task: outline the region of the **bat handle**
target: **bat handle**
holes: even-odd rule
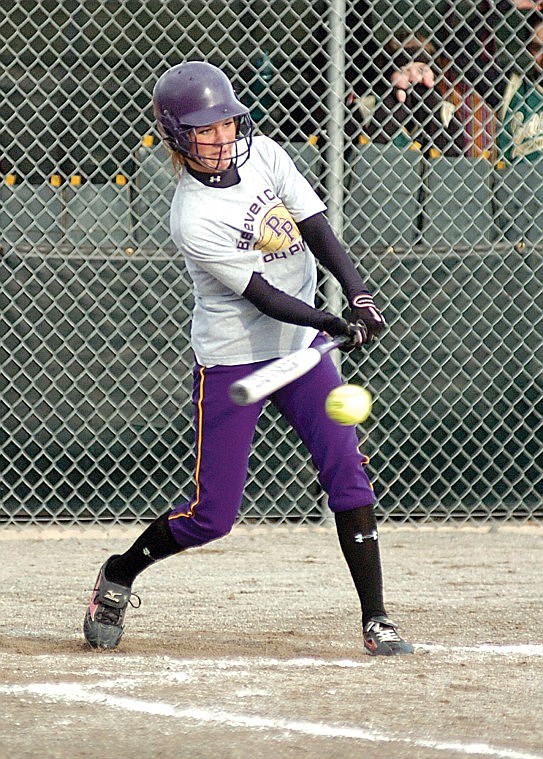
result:
[[[342,337],[337,337],[332,340],[314,348],[316,349],[321,356],[325,355],[330,352],[336,348],[349,344],[351,341],[351,339],[347,337],[341,336]]]

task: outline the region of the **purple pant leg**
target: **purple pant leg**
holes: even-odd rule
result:
[[[197,546],[226,535],[233,526],[239,510],[247,475],[248,462],[256,425],[264,402],[244,407],[233,405],[228,395],[229,385],[259,367],[262,363],[253,365],[219,366],[208,368],[196,366],[193,399],[195,414],[195,491],[191,500],[174,505],[169,517],[172,533],[182,548]],[[325,414],[324,403],[329,390],[343,383],[330,356],[325,356],[319,365],[302,378],[273,394],[272,401],[297,432],[311,454],[323,488],[328,495],[330,508],[334,511],[349,510],[374,503],[375,497],[364,467],[368,460],[358,449],[358,438],[354,427],[343,427],[331,421]]]
[[[294,428],[308,449],[319,474],[319,480],[328,497],[329,506],[332,511],[343,511],[375,503],[374,491],[365,470],[368,458],[358,450],[358,437],[354,426],[341,426],[329,419],[324,410],[325,400],[330,390],[343,383],[331,358],[328,354],[315,368],[301,378],[273,394],[271,400]],[[316,341],[323,340],[317,336]]]
[[[242,407],[233,404],[228,395],[228,390],[231,383],[247,375],[255,366],[250,365],[203,367],[195,367],[193,398],[195,421],[195,490],[192,498],[187,502],[175,504],[169,516],[169,523],[173,536],[183,548],[197,546],[226,535],[232,528],[239,510],[247,475],[248,461],[256,425],[263,403]]]

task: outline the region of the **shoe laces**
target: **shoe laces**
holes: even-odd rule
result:
[[[368,626],[368,632],[372,632],[381,642],[397,642],[402,640],[394,627],[390,625],[386,625],[379,622],[371,622]]]
[[[135,593],[131,592],[130,598],[129,598],[128,602],[132,607],[136,609],[140,608],[141,604],[141,599],[139,595]],[[132,599],[136,599],[135,603]]]
[[[113,625],[117,625],[120,621],[123,615],[125,607],[121,608],[117,608],[100,604],[96,614],[96,621],[106,624]],[[135,593],[131,593],[128,602],[135,610],[141,606],[141,597]]]
[[[123,610],[105,606],[100,604],[95,616],[96,621],[101,623],[115,626],[119,623]]]

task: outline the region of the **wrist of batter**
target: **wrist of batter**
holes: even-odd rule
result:
[[[332,337],[336,337],[348,334],[348,323],[343,319],[327,312],[321,312],[322,316],[320,325],[315,325],[319,330],[327,333]]]

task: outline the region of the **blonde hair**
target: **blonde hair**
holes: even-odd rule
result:
[[[170,155],[171,162],[175,173],[177,174],[181,174],[185,166],[186,162],[185,156],[178,152],[173,150],[167,145]]]

